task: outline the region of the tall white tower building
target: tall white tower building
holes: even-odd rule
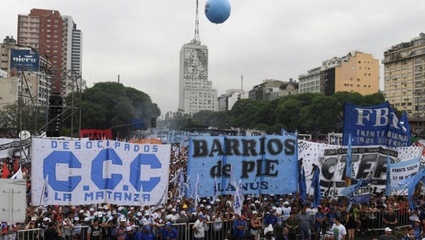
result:
[[[198,1],[196,1],[195,37],[188,43],[183,45],[180,51],[179,82],[179,109],[183,110],[185,114],[193,115],[193,114],[203,110],[217,111],[217,90],[212,88],[212,82],[208,80],[208,50],[207,46],[201,44],[199,36],[199,24]]]

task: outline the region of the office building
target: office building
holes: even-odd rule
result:
[[[373,94],[379,92],[379,60],[374,58],[371,54],[364,53],[357,51],[352,51],[342,57],[336,57],[322,62],[320,81],[320,93],[329,96],[337,92],[357,92],[363,95]]]
[[[65,97],[68,92],[67,87],[72,82],[81,77],[82,33],[77,29],[75,24],[71,17],[65,16],[61,16],[60,12],[56,10],[36,9],[32,9],[28,15],[19,14],[18,19],[18,30],[17,43],[22,46],[27,46],[32,48],[41,56],[47,59],[52,65],[51,71],[52,77],[51,87],[54,94],[59,94]]]
[[[391,47],[384,52],[384,59],[382,62],[384,65],[384,75],[385,97],[387,101],[400,111],[406,111],[408,114],[410,124],[412,132],[420,133],[424,130],[425,110],[424,103],[425,105],[425,33],[420,33],[419,36],[412,38],[411,41],[399,43]]]
[[[298,79],[299,83],[299,93],[320,93],[320,86],[321,66],[308,70],[306,74],[299,75]]]
[[[246,95],[244,90],[242,89],[228,89],[230,90],[226,90],[225,94],[222,94],[222,95],[218,97],[218,111],[226,111],[231,110],[233,106],[238,100],[243,99]]]
[[[47,106],[49,96],[51,92],[50,83],[50,76],[49,69],[51,69],[51,63],[44,57],[40,56],[29,47],[23,47],[16,44],[16,40],[11,37],[7,36],[0,45],[1,62],[0,63],[0,70],[3,74],[0,78],[0,105],[2,106],[14,104],[19,98],[22,99],[22,103],[26,105],[41,106]],[[21,66],[18,58],[24,59],[21,63]],[[35,61],[34,65],[29,64],[31,61]],[[28,60],[28,64],[24,62]]]
[[[196,7],[195,34],[194,39],[188,43],[183,45],[180,51],[179,82],[179,110],[182,110],[184,114],[192,115],[202,110],[217,111],[217,90],[212,88],[212,82],[208,80],[208,50],[207,46],[201,44],[199,36],[199,26],[198,1]]]

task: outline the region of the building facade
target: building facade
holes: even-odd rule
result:
[[[230,90],[226,90],[225,94],[222,94],[222,95],[218,97],[218,111],[226,111],[231,110],[233,106],[238,100],[243,99],[246,94],[243,93],[245,93],[243,89],[228,89]]]
[[[56,10],[36,9],[32,9],[28,15],[18,14],[18,32],[17,41],[19,45],[31,47],[42,56],[46,58],[52,65],[51,70],[52,80],[51,85],[53,93],[65,96],[68,92],[67,87],[70,81],[74,83],[76,78],[81,78],[82,35],[81,31],[77,29],[75,24],[71,17],[65,16],[61,16],[60,12]],[[70,73],[77,72],[77,75]],[[75,60],[73,63],[73,55]]]
[[[338,58],[336,57],[322,62],[320,80],[320,92],[327,96],[332,95],[337,92],[347,91],[348,92],[357,92],[363,95],[373,94],[379,92],[379,60],[374,58],[371,54],[364,53],[357,51],[350,51],[347,55]]]
[[[320,85],[321,67],[318,67],[308,70],[306,74],[299,75],[298,79],[299,81],[299,93],[320,93]]]
[[[41,56],[39,56],[34,52],[32,48],[26,47],[22,47],[16,44],[16,40],[11,37],[7,36],[4,40],[2,44],[0,44],[0,50],[1,58],[0,69],[5,73],[0,80],[0,106],[9,105],[15,103],[20,97],[23,101],[23,104],[27,105],[42,106],[47,106],[50,93],[51,95],[50,78],[50,74],[49,70],[51,67],[51,63]],[[39,64],[37,69],[32,69],[30,70],[11,68],[12,57],[11,54],[14,51],[22,51],[27,52],[39,57]]]
[[[212,88],[212,82],[208,80],[208,50],[207,46],[201,44],[199,37],[198,3],[196,9],[195,34],[194,39],[190,42],[183,45],[180,51],[179,82],[179,110],[182,110],[186,114],[192,115],[202,110],[217,111],[217,90]]]
[[[261,84],[257,85],[254,86],[252,90],[249,91],[249,99],[256,100],[260,100],[271,101],[278,98],[279,96],[280,88],[284,82],[279,80],[271,79],[265,79]]]
[[[286,96],[295,95],[299,93],[299,83],[290,78],[288,82],[283,82],[279,89],[278,95],[278,99],[279,98]]]
[[[408,112],[409,121],[412,131],[418,133],[424,131],[425,109],[425,51],[425,33],[420,33],[417,37],[413,38],[409,41],[400,43],[391,47],[384,52],[384,59],[382,62],[384,65],[384,75],[385,97],[387,101],[399,110]]]

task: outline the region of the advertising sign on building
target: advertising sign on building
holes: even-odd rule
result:
[[[39,59],[39,55],[35,53],[31,53],[31,51],[29,50],[13,49],[11,49],[10,60],[10,69],[15,69],[18,71],[39,71],[40,63]]]

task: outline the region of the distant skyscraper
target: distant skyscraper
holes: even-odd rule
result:
[[[183,45],[180,51],[180,59],[179,90],[179,109],[183,110],[186,114],[191,114],[204,110],[217,111],[217,90],[212,89],[212,82],[208,80],[208,50],[207,46],[201,44],[199,36],[199,25],[198,2],[197,0],[196,5],[195,36],[192,41]]]
[[[67,16],[61,16],[60,12],[55,10],[37,9],[32,9],[28,15],[18,15],[18,32],[17,41],[19,45],[32,47],[42,56],[48,59],[52,64],[52,92],[57,94],[66,95],[69,79],[75,77],[70,74],[73,70],[78,73],[78,77],[81,76],[82,35],[81,31],[77,29],[75,24],[71,17]]]

